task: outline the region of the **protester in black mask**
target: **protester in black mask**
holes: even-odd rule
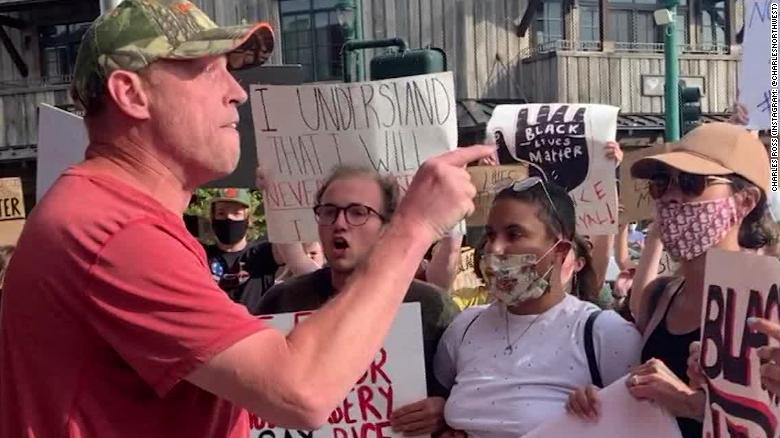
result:
[[[275,277],[278,269],[285,264],[292,270],[292,274],[296,275],[320,268],[304,254],[301,245],[280,245],[277,249],[268,241],[247,242],[247,233],[250,217],[250,195],[247,189],[228,188],[220,190],[217,197],[212,200],[210,215],[212,230],[217,241],[214,245],[206,246],[207,259],[213,278],[233,301],[250,306],[254,305],[275,282]],[[307,264],[302,271],[298,266]],[[306,263],[298,261],[305,258]]]

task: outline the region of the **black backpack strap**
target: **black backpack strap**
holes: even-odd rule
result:
[[[594,345],[593,328],[596,318],[601,314],[602,310],[598,310],[591,313],[590,314],[587,319],[584,330],[584,343],[592,384],[599,388],[603,388],[603,384],[597,361]]]
[[[462,335],[461,341],[461,345],[465,339],[466,335],[468,331],[482,313],[480,310],[469,323],[466,327]]]

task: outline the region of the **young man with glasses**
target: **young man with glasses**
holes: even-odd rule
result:
[[[343,167],[335,170],[324,183],[316,197],[315,215],[318,223],[318,230],[328,267],[274,286],[251,312],[257,315],[316,310],[342,289],[351,275],[360,267],[382,235],[398,204],[399,190],[396,180],[392,176],[384,177],[371,170],[361,168]],[[406,408],[397,409],[393,424],[396,430],[410,435],[429,434],[437,431],[443,424],[443,411],[445,391],[433,378],[432,365],[436,347],[441,336],[458,311],[457,306],[444,292],[430,284],[414,280],[411,284],[403,302],[419,302],[421,306],[426,370],[429,398]]]

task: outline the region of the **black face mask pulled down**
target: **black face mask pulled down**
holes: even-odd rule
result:
[[[240,241],[246,236],[248,225],[248,220],[216,219],[212,219],[212,229],[216,238],[218,239],[220,243],[227,245],[232,245]]]

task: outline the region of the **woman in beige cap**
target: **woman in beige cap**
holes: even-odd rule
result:
[[[690,387],[686,372],[690,344],[699,340],[704,268],[704,254],[711,248],[733,251],[744,249],[758,249],[770,243],[774,238],[767,222],[766,194],[770,183],[769,159],[763,144],[743,127],[725,123],[712,123],[697,128],[681,139],[670,152],[648,157],[635,163],[631,169],[632,177],[649,180],[649,193],[656,201],[656,225],[665,248],[672,258],[680,263],[679,276],[658,278],[648,285],[643,292],[632,296],[630,300],[640,300],[636,323],[644,338],[642,357],[644,364],[634,369],[627,381],[630,393],[638,399],[649,399],[663,406],[676,417],[684,438],[701,437],[705,402],[704,393]],[[571,396],[568,411],[580,416],[593,418],[599,414],[594,388],[582,388]]]

